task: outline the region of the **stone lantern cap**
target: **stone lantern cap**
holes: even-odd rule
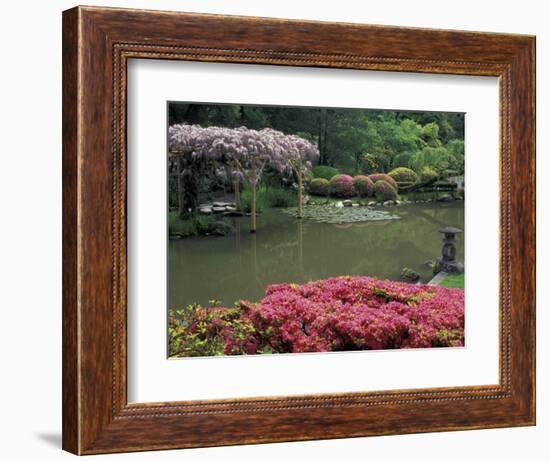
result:
[[[462,229],[450,226],[448,226],[438,229],[438,232],[446,234],[455,234],[464,232],[462,230]]]

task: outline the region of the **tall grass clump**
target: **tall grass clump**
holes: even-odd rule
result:
[[[270,188],[266,190],[266,200],[269,207],[283,208],[288,207],[297,207],[297,199],[296,192],[292,190],[280,188]]]

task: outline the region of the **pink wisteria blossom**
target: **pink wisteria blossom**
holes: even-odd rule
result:
[[[307,140],[295,135],[287,135],[279,131],[268,128],[257,130],[245,128],[203,127],[199,125],[177,124],[169,127],[168,138],[169,150],[173,155],[184,154],[222,162],[226,167],[225,175],[231,178],[235,184],[236,190],[241,182],[248,183],[252,190],[251,230],[255,231],[256,227],[255,199],[256,189],[267,164],[280,173],[294,174],[298,183],[298,198],[299,218],[302,213],[302,182],[304,173],[311,167],[312,163],[320,155],[316,145]]]

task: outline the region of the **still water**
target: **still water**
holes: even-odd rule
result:
[[[299,283],[340,275],[366,275],[398,280],[403,267],[409,267],[419,272],[424,283],[431,278],[431,269],[425,265],[426,261],[435,259],[440,255],[442,235],[437,232],[438,228],[448,225],[464,228],[464,202],[414,204],[384,209],[401,218],[396,220],[336,225],[296,219],[278,209],[271,209],[258,216],[258,229],[256,234],[249,233],[249,217],[234,218],[235,233],[224,237],[197,237],[169,241],[168,257],[169,283],[169,308],[183,307],[191,303],[207,304],[210,299],[219,299],[226,307],[241,299],[254,301],[261,298],[267,285],[280,282]],[[464,234],[458,234],[457,259],[464,262]]]

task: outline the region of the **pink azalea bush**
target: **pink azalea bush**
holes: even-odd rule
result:
[[[344,198],[347,197],[352,197],[356,195],[356,193],[353,182],[353,178],[351,176],[343,174],[339,174],[331,178],[329,182],[329,192],[331,196]]]
[[[368,176],[375,185],[376,182],[381,180],[386,182],[392,186],[397,192],[398,188],[398,185],[396,181],[390,176],[388,174],[381,173],[377,173],[368,175]]]
[[[464,346],[464,290],[426,285],[416,285],[362,276],[342,276],[301,284],[277,284],[268,286],[264,298],[257,303],[241,301],[232,308],[203,308],[196,306],[170,315],[170,354],[175,356],[342,351],[359,350]]]
[[[369,177],[362,175],[358,175],[353,178],[353,184],[358,194],[362,197],[367,197],[373,195],[373,187],[374,185],[372,181]]]
[[[378,180],[380,181],[375,182],[373,187],[373,191],[375,196],[378,201],[397,200],[397,193],[395,189],[387,182],[383,180]]]

